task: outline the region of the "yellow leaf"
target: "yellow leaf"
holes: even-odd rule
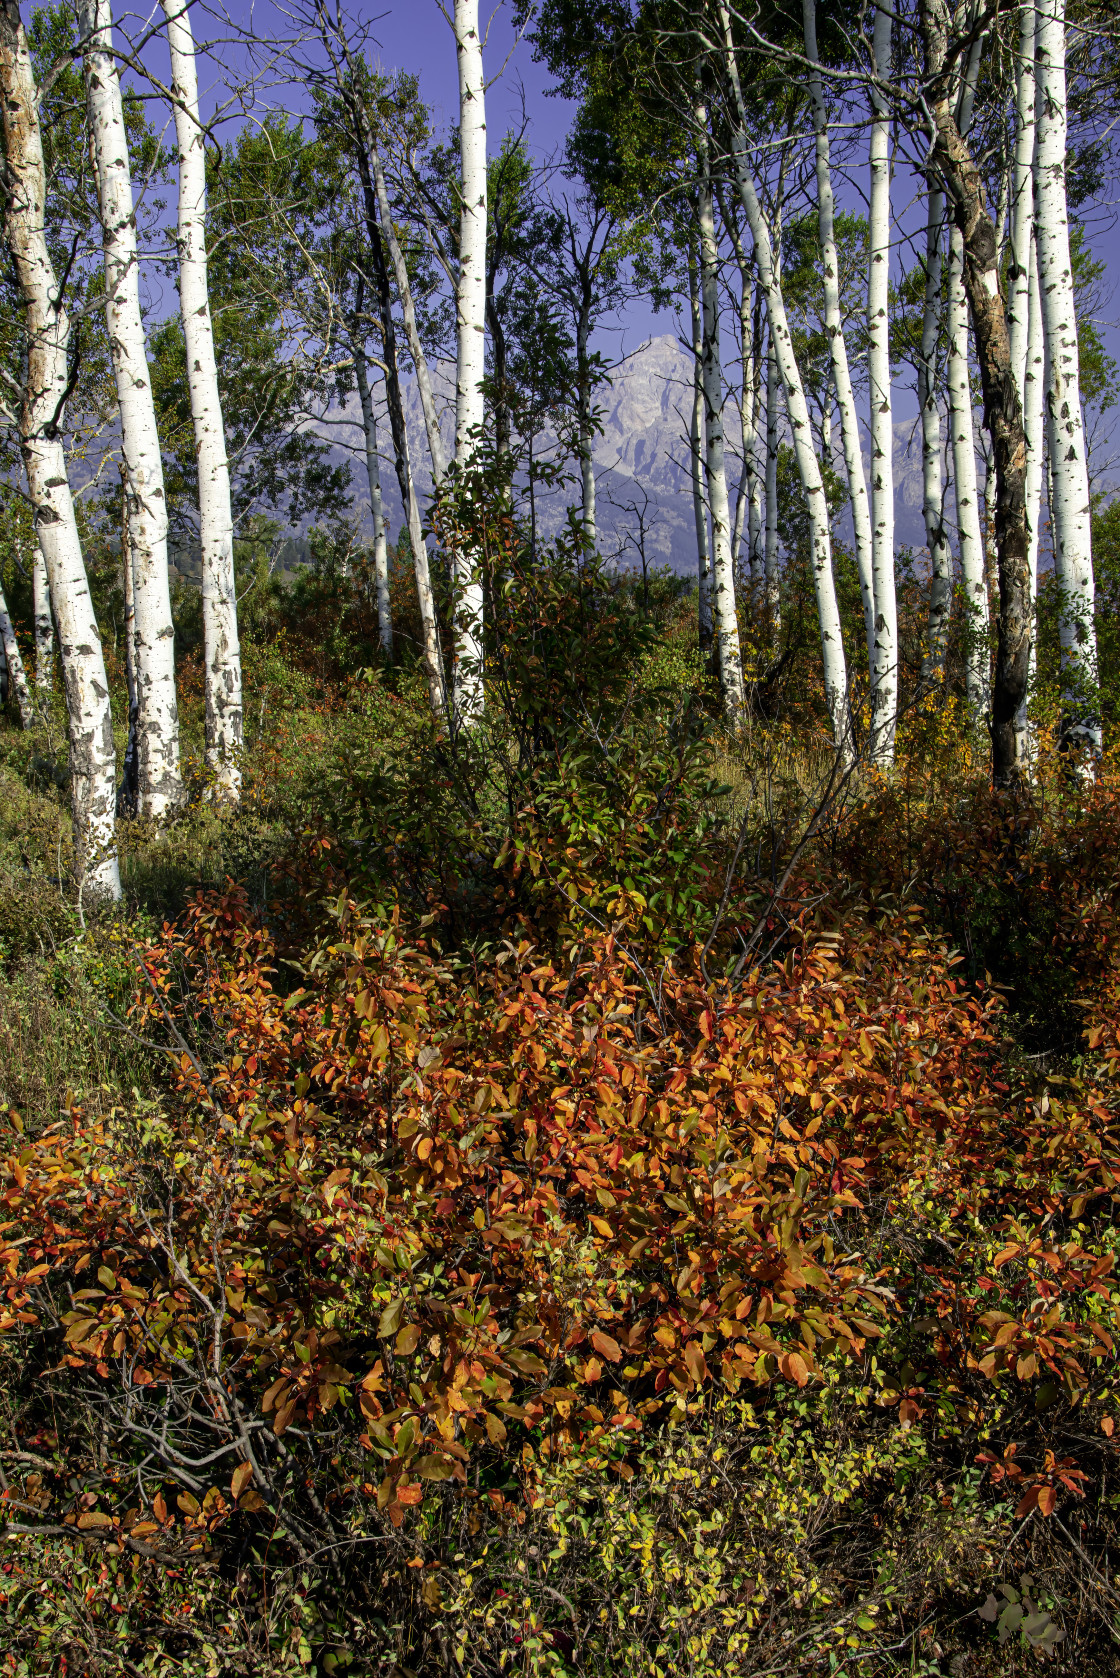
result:
[[[413,1323],[407,1325],[398,1332],[395,1344],[395,1349],[398,1354],[404,1356],[411,1356],[415,1351],[420,1339],[420,1331],[419,1326]]]
[[[233,1474],[231,1482],[231,1490],[234,1500],[238,1499],[252,1477],[253,1472],[251,1464],[247,1461],[239,1463]]]

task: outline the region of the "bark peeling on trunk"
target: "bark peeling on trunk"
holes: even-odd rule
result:
[[[706,107],[699,105],[696,112],[699,171],[698,216],[700,264],[700,297],[702,322],[701,371],[707,485],[712,537],[712,616],[718,648],[718,672],[725,715],[730,726],[737,729],[743,722],[745,701],[732,550],[722,411],[724,395],[720,350],[718,249],[715,231],[713,194],[708,152]]]
[[[242,675],[235,586],[231,486],[209,300],[206,237],[206,161],[200,116],[194,41],[185,0],[162,0],[171,58],[179,168],[178,243],[181,310],[198,470],[202,580],[206,763],[219,799],[233,803],[240,797],[243,714]]]
[[[459,80],[461,182],[458,283],[456,289],[457,331],[456,402],[456,462],[462,471],[478,449],[484,416],[487,224],[487,172],[485,94],[478,0],[455,0],[454,23]],[[481,719],[483,708],[483,590],[474,555],[455,554],[455,641],[453,678],[455,725],[470,727]]]
[[[112,44],[112,20],[109,0],[83,0],[78,16],[104,250],[106,323],[121,421],[122,447],[127,473],[134,560],[138,695],[139,796],[141,813],[163,822],[184,800],[179,758],[179,733],[167,546],[167,505],[139,294],[139,262],[129,156],[121,93]]]
[[[7,172],[4,212],[5,234],[23,304],[27,343],[26,379],[20,407],[20,443],[38,535],[47,566],[58,631],[68,719],[71,796],[79,888],[86,901],[97,898],[119,899],[121,893],[115,836],[115,754],[106,670],[84,564],[59,428],[69,387],[69,321],[46,242],[44,222],[46,179],[38,112],[38,93],[17,0],[0,0],[0,98]]]
[[[991,708],[992,768],[997,785],[1012,785],[1020,776],[1018,713],[1027,690],[1032,630],[1025,489],[1026,445],[1022,411],[1012,360],[1007,314],[1000,286],[996,229],[985,202],[981,176],[949,105],[944,12],[937,0],[922,0],[922,19],[934,125],[931,161],[944,183],[963,246],[964,279],[972,319],[983,395],[985,420],[994,449],[996,486],[995,519],[999,582],[998,642]]]

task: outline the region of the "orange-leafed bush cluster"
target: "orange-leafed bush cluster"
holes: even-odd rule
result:
[[[1003,1004],[913,912],[852,909],[832,927],[821,921],[818,864],[787,889],[785,959],[735,984],[702,981],[697,953],[647,972],[607,935],[569,968],[512,942],[487,959],[446,956],[391,915],[366,913],[343,891],[321,942],[295,962],[238,892],[198,899],[142,956],[128,1029],[169,1052],[174,1087],[166,1102],[93,1120],[77,1105],[31,1140],[13,1133],[3,1176],[4,1327],[49,1364],[47,1387],[82,1400],[133,1467],[76,1496],[54,1488],[56,1523],[135,1557],[266,1547],[273,1563],[309,1567],[324,1555],[337,1625],[369,1609],[369,1554],[418,1558],[411,1638],[451,1636],[446,1600],[422,1572],[557,1514],[559,1481],[591,1464],[636,1496],[657,1441],[735,1402],[749,1419],[842,1394],[896,1438],[927,1439],[986,1482],[992,1504],[1045,1518],[1081,1501],[1100,1465],[1063,1447],[1047,1418],[1082,1416],[1106,1448],[1116,1404],[1113,1208],[1120,1191],[1120,1136],[1108,1077],[1031,1080],[1007,1055]],[[1113,993],[1100,986],[1089,1043],[1117,1030]],[[488,1671],[513,1621],[498,1635],[476,1633],[470,1670]],[[540,1670],[562,1670],[565,1633],[545,1627]],[[763,1648],[745,1599],[735,1635]],[[728,1619],[710,1669],[731,1670]]]

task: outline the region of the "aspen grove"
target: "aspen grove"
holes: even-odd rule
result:
[[[141,16],[112,0],[0,1],[0,1596],[0,1676],[626,1678],[998,1678],[1013,1673],[1120,1675],[1120,1236],[1120,520],[1113,337],[1120,13],[1104,0],[507,0],[391,0],[379,16],[340,0],[164,1]]]

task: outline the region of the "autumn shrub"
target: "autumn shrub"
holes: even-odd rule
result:
[[[832,865],[840,875],[874,894],[916,900],[961,953],[969,980],[989,978],[1006,989],[1021,1048],[1046,1060],[1075,1060],[1082,1047],[1086,1003],[1095,995],[1113,994],[1120,941],[1120,886],[1116,839],[1120,818],[1120,774],[1110,761],[1090,786],[1065,774],[1060,754],[1050,759],[1036,783],[1010,799],[995,795],[985,780],[976,776],[951,788],[894,781],[851,812],[830,834]]]
[[[999,993],[968,984],[946,946],[913,911],[822,913],[819,864],[810,858],[788,888],[784,961],[727,982],[703,979],[694,947],[650,974],[606,936],[563,964],[527,944],[450,956],[400,917],[339,896],[328,933],[294,968],[241,894],[200,899],[146,951],[129,1027],[166,1050],[175,1077],[164,1096],[97,1114],[77,1103],[35,1138],[11,1112],[3,1258],[15,1436],[30,1453],[11,1494],[49,1541],[47,1575],[82,1543],[123,1581],[152,1629],[116,1628],[113,1647],[244,1670],[320,1669],[575,1672],[761,1672],[782,1658],[890,1672],[895,1650],[923,1651],[922,1628],[999,1671],[1001,1642],[1057,1650],[1072,1631],[1068,1531],[1101,1578],[1114,1537],[1108,1451],[1117,1405],[1113,1266],[1120,1155],[1108,1068],[1034,1088],[1008,1068]],[[186,1567],[208,1582],[188,1615],[174,1579]],[[68,1621],[76,1660],[95,1667],[80,1615]],[[49,1578],[38,1628],[70,1609]],[[1086,1624],[1076,1658],[1090,1662],[1098,1633]]]

